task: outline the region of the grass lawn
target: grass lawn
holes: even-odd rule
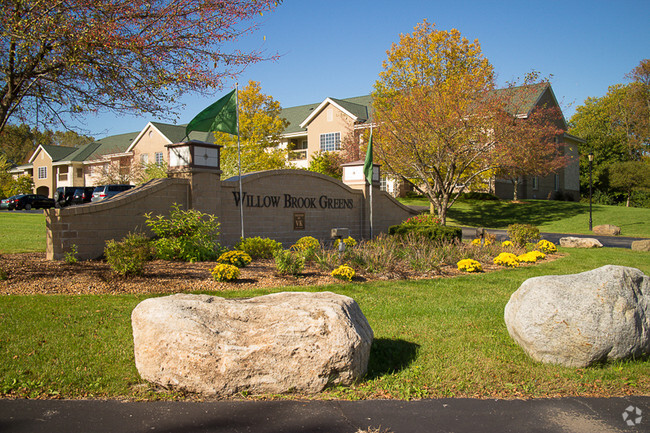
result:
[[[448,211],[448,224],[464,226],[504,229],[511,223],[522,223],[534,225],[543,232],[589,234],[589,203],[537,200],[527,200],[520,203],[513,203],[509,201],[478,201],[459,201]],[[604,224],[611,224],[621,227],[623,236],[640,237],[650,237],[650,208],[628,208],[619,206],[597,205],[592,205],[592,216],[593,226]],[[403,204],[426,206],[430,205],[426,199],[399,199]]]
[[[650,362],[649,358],[619,362],[580,369],[546,365],[532,361],[510,338],[503,321],[503,309],[511,294],[528,278],[541,275],[575,273],[612,263],[636,267],[650,274],[648,253],[608,248],[595,250],[561,250],[567,256],[532,266],[446,279],[349,284],[320,287],[313,290],[328,290],[354,297],[367,317],[375,333],[368,375],[362,382],[349,388],[335,388],[308,398],[398,398],[405,399],[429,397],[516,397],[646,395],[650,394]],[[125,295],[88,296],[0,296],[0,394],[23,397],[108,398],[184,398],[179,395],[156,393],[143,384],[135,368],[130,318],[131,311],[145,297]],[[236,297],[253,296],[280,291],[305,289],[279,288],[253,292],[219,292],[218,296]]]
[[[7,253],[30,252],[45,251],[46,235],[45,216],[43,212],[35,213],[22,213],[10,211],[1,211],[0,214],[0,246],[0,253]]]

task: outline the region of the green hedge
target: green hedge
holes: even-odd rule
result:
[[[423,235],[431,240],[438,241],[438,240],[443,241],[454,242],[455,240],[462,241],[462,229],[459,227],[452,227],[437,225],[418,225],[400,224],[400,225],[389,226],[389,234],[402,236],[411,233],[415,233]]]

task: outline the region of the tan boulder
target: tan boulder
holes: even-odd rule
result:
[[[143,379],[165,387],[204,394],[224,396],[245,392],[256,393],[280,393],[293,390],[310,393],[319,392],[327,386],[348,385],[364,376],[367,368],[373,332],[358,305],[352,298],[328,292],[312,293],[291,292],[274,294],[248,299],[236,300],[210,296],[181,294],[144,300],[132,312],[136,367]]]
[[[650,239],[644,239],[646,240],[633,241],[631,245],[631,249],[633,250],[642,251],[650,251]]]
[[[560,246],[570,248],[598,248],[603,247],[601,242],[594,238],[565,237],[560,238]]]
[[[600,225],[593,227],[593,233],[597,235],[608,236],[617,236],[621,234],[621,228],[617,226],[608,224],[604,224],[606,225]]]

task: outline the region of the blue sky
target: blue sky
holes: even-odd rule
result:
[[[325,1],[303,0],[284,0],[276,10],[259,18],[259,30],[238,43],[242,49],[262,49],[269,55],[280,54],[279,60],[259,63],[249,67],[237,80],[241,88],[250,80],[260,81],[264,94],[271,95],[285,107],[320,102],[327,97],[344,98],[370,94],[387,51],[402,33],[410,33],[416,25],[426,19],[441,30],[458,29],[465,38],[479,40],[483,53],[496,69],[499,85],[520,78],[533,69],[550,78],[554,92],[568,120],[587,97],[599,97],[607,92],[608,86],[625,81],[625,75],[644,58],[650,58],[650,0],[590,1],[537,1],[403,0],[399,1],[333,0]],[[139,116],[123,117],[107,113],[88,117],[86,125],[78,125],[97,138],[142,129],[151,118]],[[236,81],[228,81],[223,89],[209,96],[187,95],[183,100],[186,106],[175,120],[181,124],[189,122],[197,113],[234,87]]]

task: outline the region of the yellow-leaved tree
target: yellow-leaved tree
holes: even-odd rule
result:
[[[287,121],[280,117],[281,109],[279,102],[274,100],[271,96],[263,94],[259,82],[249,81],[248,85],[238,91],[239,105],[239,135],[241,147],[241,173],[246,173],[263,170],[287,168],[287,149],[279,146],[280,136],[287,125]],[[217,131],[215,137],[215,143],[223,146],[221,154],[221,166],[224,179],[239,174],[237,137]]]
[[[376,137],[376,151],[385,171],[399,178],[408,179],[419,185],[430,201],[432,210],[438,214],[442,224],[446,224],[446,216],[458,193],[495,168],[489,156],[495,145],[493,134],[499,103],[498,99],[485,97],[494,89],[494,68],[483,55],[478,41],[470,42],[457,30],[441,31],[426,21],[416,26],[412,34],[401,34],[399,44],[394,44],[389,51],[373,93],[376,120],[379,126]]]

